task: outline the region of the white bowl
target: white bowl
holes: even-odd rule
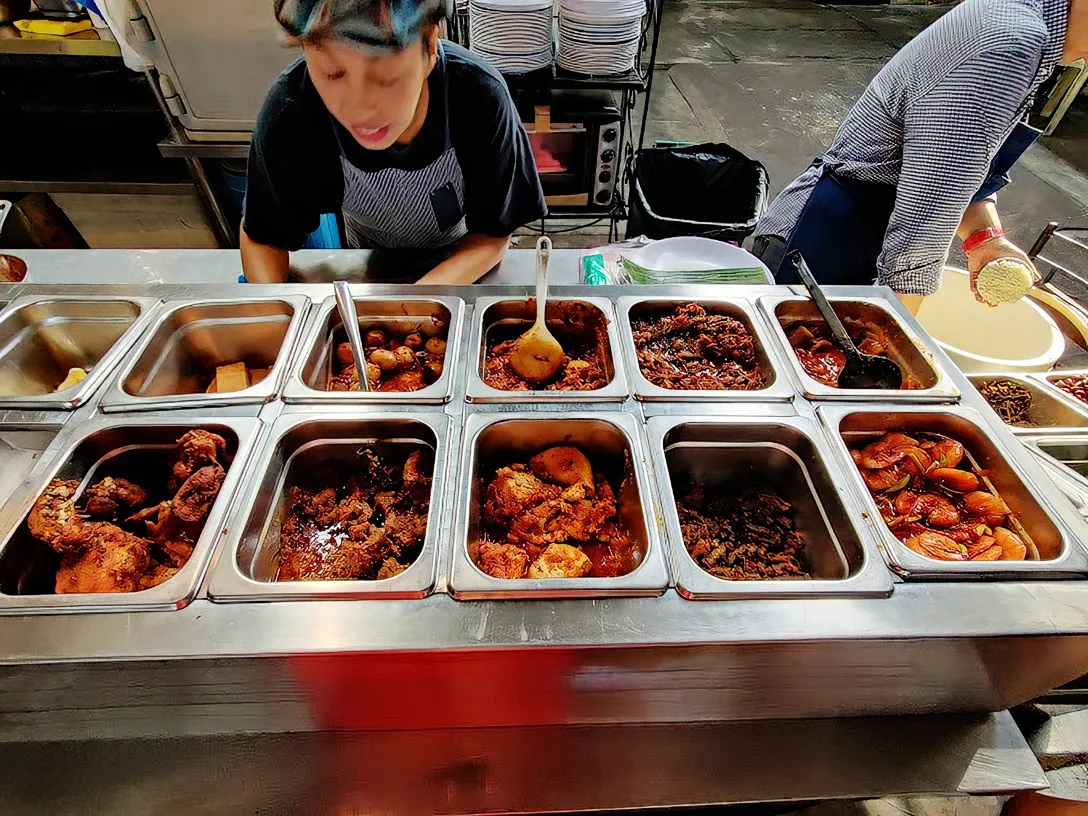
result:
[[[1065,338],[1052,318],[1028,296],[1014,303],[991,307],[976,301],[970,290],[967,272],[953,267],[946,267],[940,288],[936,294],[925,298],[917,316],[918,321],[939,344],[961,370],[968,373],[1001,371],[1006,372],[1047,371],[1054,365],[1065,349]]]

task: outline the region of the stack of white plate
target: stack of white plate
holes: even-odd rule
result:
[[[552,36],[552,0],[469,0],[469,17],[472,49],[500,71],[511,73],[526,72],[549,66],[553,59]]]
[[[559,0],[558,37],[557,61],[560,67],[573,72],[596,75],[624,73],[634,68],[637,57],[643,16],[645,12],[645,0]]]

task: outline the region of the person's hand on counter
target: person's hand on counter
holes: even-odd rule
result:
[[[287,283],[289,267],[289,253],[285,250],[253,241],[246,233],[243,226],[240,230],[240,246],[242,265],[246,281],[250,283]]]
[[[447,285],[471,284],[495,267],[501,262],[506,253],[510,240],[509,236],[498,238],[486,235],[470,233],[461,240],[456,249],[448,258],[418,280],[418,284]]]

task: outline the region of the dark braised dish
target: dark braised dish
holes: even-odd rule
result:
[[[633,571],[638,561],[629,535],[620,527],[615,492],[605,475],[595,471],[588,458],[575,446],[554,446],[530,458],[527,463],[516,462],[497,469],[486,485],[483,515],[484,540],[479,543],[476,562],[482,571],[496,578],[550,578],[615,577]]]
[[[89,485],[77,498],[80,481],[54,479],[37,499],[26,521],[32,537],[52,547],[61,557],[54,588],[57,594],[132,592],[152,588],[173,577],[189,560],[206,518],[222,486],[229,463],[226,440],[217,434],[195,429],[179,438],[166,483],[141,485],[120,477],[107,476]]]
[[[694,561],[709,574],[727,580],[809,579],[813,576],[805,554],[804,536],[796,530],[792,505],[767,484],[755,479],[707,489],[688,484],[677,489],[677,509],[685,546]]]
[[[408,454],[378,444],[359,449],[357,470],[331,461],[288,488],[286,499],[289,508],[280,533],[277,581],[324,580],[380,580],[393,577],[408,568],[420,554],[426,535],[433,466],[429,451],[417,449]]]
[[[530,383],[516,373],[510,363],[509,355],[515,341],[526,330],[524,325],[495,326],[488,331],[483,376],[484,383],[493,388],[506,391],[587,391],[601,389],[610,382],[604,367],[604,350],[608,344],[606,319],[599,309],[589,304],[568,301],[548,302],[546,314],[547,327],[563,348],[565,355],[563,362],[557,373],[551,380],[541,384]],[[530,299],[530,305],[535,305],[535,300]]]
[[[371,390],[382,392],[410,392],[420,390],[437,381],[444,369],[447,346],[446,340],[437,336],[426,338],[421,332],[413,331],[400,336],[381,329],[371,329],[363,333],[363,343],[367,361],[367,377]],[[344,342],[336,345],[332,376],[328,383],[328,391],[360,391],[360,386],[350,343]]]
[[[632,335],[642,374],[655,386],[675,390],[747,390],[764,388],[766,383],[758,361],[756,339],[741,321],[731,316],[709,313],[696,302],[674,308],[670,313],[632,321]]]

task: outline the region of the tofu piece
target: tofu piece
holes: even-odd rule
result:
[[[588,556],[578,548],[564,544],[551,544],[530,566],[528,572],[528,578],[577,578],[586,576],[592,569],[592,563]]]
[[[224,366],[216,367],[215,387],[217,393],[228,393],[242,390],[249,387],[250,383],[248,372],[243,361]]]

